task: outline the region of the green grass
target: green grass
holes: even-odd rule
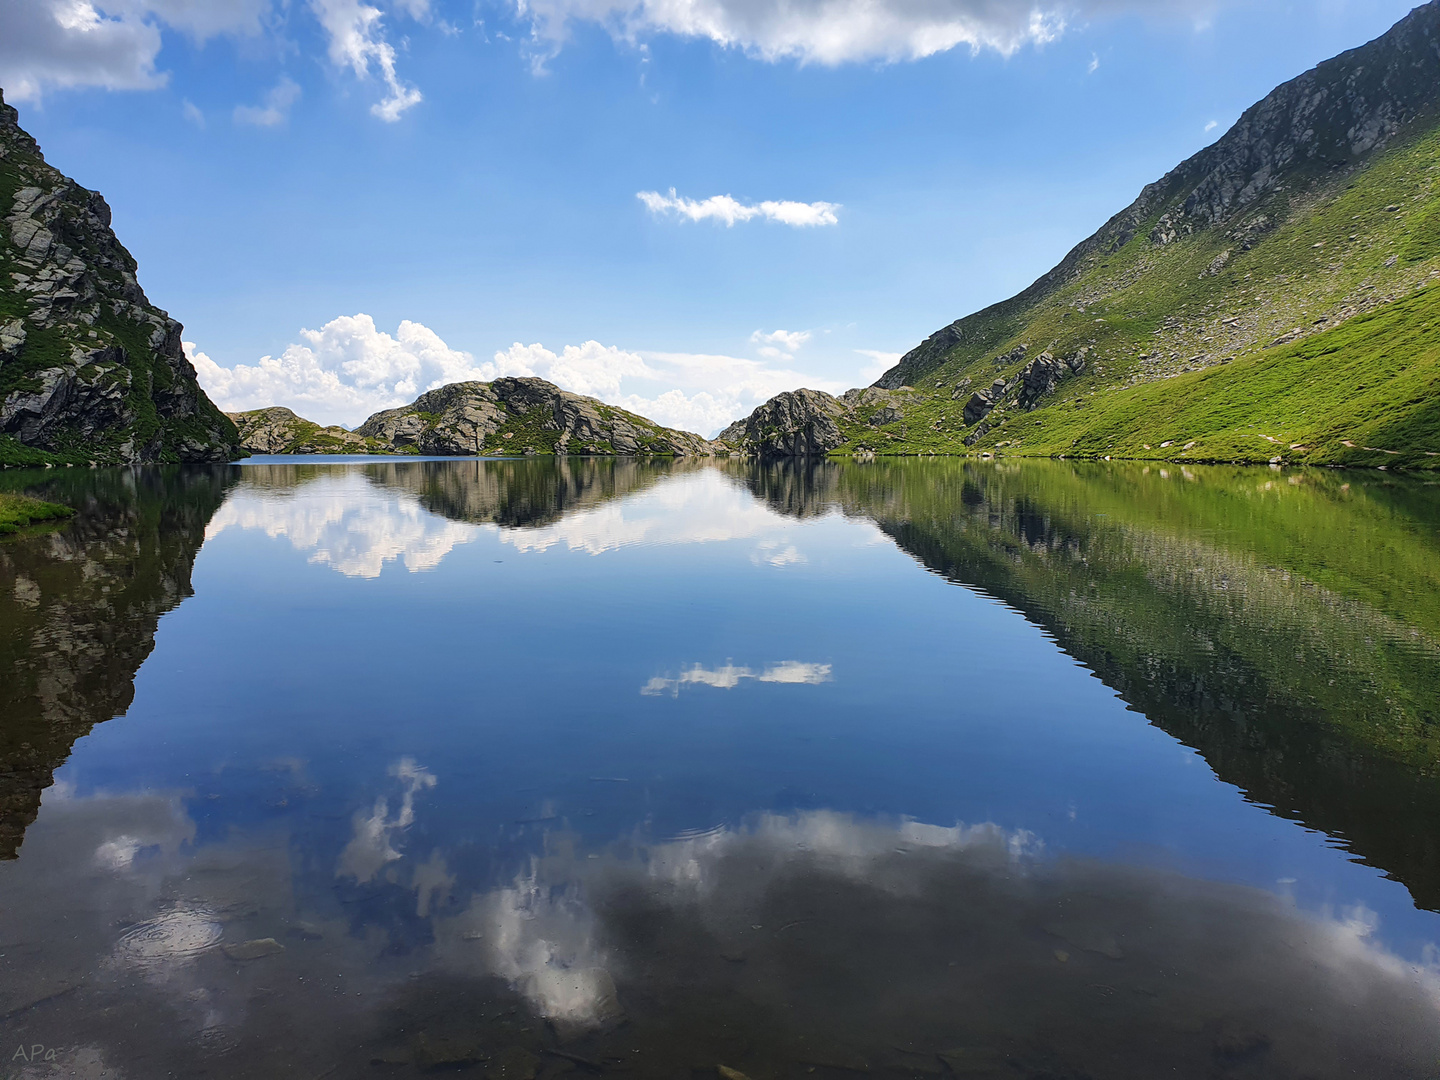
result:
[[[996,441],[1008,443],[1010,453],[1188,461],[1265,462],[1273,459],[1304,464],[1430,468],[1440,467],[1440,287],[1433,287],[1321,334],[1284,347],[1252,353],[1228,364],[1187,374],[1015,416],[998,428]]]
[[[0,535],[15,533],[34,524],[56,521],[72,516],[74,511],[68,507],[40,500],[21,494],[0,492]]]

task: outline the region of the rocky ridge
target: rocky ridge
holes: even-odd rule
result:
[[[287,407],[273,406],[266,408],[225,414],[236,426],[243,449],[252,454],[362,454],[391,452],[389,446],[356,434],[337,425],[325,427],[300,417]]]
[[[783,392],[755,409],[750,415],[731,424],[717,436],[716,442],[740,454],[764,458],[823,456],[849,442],[862,451],[888,440],[903,437],[883,428],[904,423],[913,388],[904,386],[891,390],[875,387],[851,389],[839,398],[811,389]]]
[[[661,426],[636,414],[560,388],[540,378],[503,378],[488,382],[459,382],[427,392],[408,405],[375,413],[352,432],[338,427],[322,427],[280,406],[232,414],[247,452],[268,454],[365,453],[441,456],[496,455],[663,455],[681,457],[714,455],[727,449],[695,434]]]
[[[235,427],[205,395],[181,346],[181,324],[150,303],[138,283],[136,262],[111,231],[111,210],[98,193],[87,190],[46,163],[36,141],[19,126],[17,111],[0,99],[0,351],[0,463],[227,461],[239,455]]]

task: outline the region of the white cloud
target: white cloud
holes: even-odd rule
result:
[[[542,553],[558,547],[595,556],[640,545],[653,549],[670,545],[721,544],[769,536],[787,537],[794,523],[745,491],[718,469],[700,466],[693,471],[678,472],[644,491],[567,514],[558,521],[537,528],[497,529],[500,539],[522,553]]]
[[[579,346],[566,345],[558,355],[539,344],[523,345],[517,342],[504,351],[495,353],[493,364],[485,365],[488,379],[503,376],[541,377],[575,393],[595,397],[613,404],[622,399],[621,380],[628,376],[655,378],[658,373],[649,368],[640,355],[590,340]]]
[[[134,16],[155,18],[201,42],[226,34],[252,36],[261,33],[264,18],[271,9],[271,0],[101,0],[97,6],[110,13],[126,13]]]
[[[203,111],[191,101],[185,98],[182,102],[182,113],[186,120],[203,130],[206,125],[206,121]]]
[[[429,328],[409,320],[401,322],[395,337],[378,330],[371,316],[363,313],[334,319],[319,330],[301,330],[302,343],[289,345],[278,357],[264,356],[255,364],[223,368],[189,342],[185,348],[206,391],[221,408],[232,411],[284,404],[307,418],[323,424],[347,422],[355,424],[376,411],[409,403],[423,391],[456,381],[487,378],[491,366],[477,367],[471,354],[452,349]]]
[[[752,562],[759,564],[763,562],[776,567],[782,567],[806,562],[808,558],[792,544],[783,544],[775,539],[759,542],[752,556]]]
[[[367,883],[388,864],[400,859],[403,855],[393,846],[398,834],[413,824],[415,817],[414,801],[417,793],[436,786],[436,777],[412,758],[404,757],[393,764],[388,773],[401,782],[403,789],[400,806],[395,816],[390,816],[388,801],[385,796],[378,797],[370,813],[357,812],[352,821],[352,837],[340,857],[336,872],[336,877],[351,877],[361,884]]]
[[[757,218],[773,221],[793,227],[837,225],[839,204],[825,202],[765,201],[758,204],[744,204],[727,194],[696,200],[677,196],[675,188],[670,188],[668,196],[654,191],[637,192],[637,196],[651,212],[657,215],[670,214],[693,221],[712,219],[722,222],[728,227]]]
[[[817,685],[831,680],[832,665],[797,661],[784,661],[771,665],[760,672],[730,663],[708,670],[697,663],[674,678],[658,676],[651,679],[641,690],[642,695],[656,696],[667,692],[677,697],[681,686],[702,685],[720,689],[734,689],[744,680],[795,685]]]
[[[520,11],[531,17],[535,38],[555,49],[564,41],[571,20],[595,21],[607,26],[616,37],[631,39],[658,32],[710,40],[769,61],[788,59],[831,65],[864,60],[914,60],[965,45],[975,52],[989,48],[1008,56],[1025,45],[1050,43],[1065,31],[1067,10],[1095,4],[1036,3],[1031,0],[767,0],[516,0]]]
[[[268,127],[278,126],[288,119],[289,110],[301,95],[301,87],[288,77],[282,76],[275,86],[266,93],[263,106],[236,106],[233,115],[237,123]]]
[[[1204,127],[1204,131],[1208,133],[1218,127],[1218,121],[1214,120],[1210,120]]]
[[[267,0],[12,0],[0,4],[0,83],[10,101],[38,101],[46,89],[97,87],[112,90],[148,90],[165,86],[168,76],[155,68],[162,41],[162,24],[184,32],[199,42],[223,34],[258,34],[263,16],[271,7]]]
[[[856,353],[869,358],[871,362],[861,369],[860,378],[867,385],[873,381],[896,364],[901,358],[903,354],[898,352],[886,352],[877,350],[857,349]]]
[[[425,510],[414,498],[379,493],[356,471],[342,471],[335,475],[326,475],[306,485],[302,496],[277,497],[265,490],[242,486],[212,517],[206,529],[207,541],[231,529],[260,531],[273,538],[285,537],[296,551],[310,552],[309,563],[329,566],[345,576],[372,579],[380,576],[386,564],[397,561],[412,573],[425,572],[439,565],[454,549],[475,539],[481,534],[477,526],[449,520]]]
[[[761,353],[767,355],[765,347],[791,354],[799,350],[813,335],[808,331],[793,331],[777,330],[767,333],[756,329],[751,336],[751,342],[762,346]]]
[[[919,59],[965,46],[973,54],[989,49],[1008,57],[1024,46],[1042,46],[1060,38],[1072,23],[1082,24],[1094,18],[1132,13],[1175,15],[1201,28],[1212,10],[1227,0],[515,0],[518,13],[530,20],[535,43],[545,56],[553,55],[566,41],[571,22],[584,21],[604,25],[615,38],[633,42],[658,33],[705,39],[767,61],[791,60],[828,65],[868,61],[896,62]]]
[[[221,408],[231,412],[281,404],[318,423],[356,425],[376,411],[408,404],[426,390],[461,380],[489,381],[502,376],[537,376],[572,392],[592,396],[668,426],[711,435],[777,393],[803,386],[839,394],[845,385],[758,360],[712,354],[636,352],[591,341],[553,351],[540,344],[514,343],[485,362],[451,347],[429,328],[407,319],[393,336],[378,329],[370,316],[362,313],[333,320],[318,330],[302,329],[299,343],[290,345],[278,356],[265,356],[255,363],[223,367],[190,342],[184,346],[205,391]]]
[[[357,0],[310,0],[311,9],[329,37],[329,58],[337,67],[349,67],[357,77],[367,78],[373,61],[388,89],[388,96],[371,106],[372,114],[388,122],[396,122],[404,112],[423,100],[420,91],[403,83],[397,74],[395,48],[384,38],[381,25],[382,11]],[[424,14],[429,5],[410,2],[404,6],[413,15],[418,8]]]
[[[1094,74],[1098,69],[1100,65],[1100,61],[1098,54],[1092,53],[1092,57],[1087,67],[1087,74]]]

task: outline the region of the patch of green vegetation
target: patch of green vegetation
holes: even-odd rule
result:
[[[1419,217],[1401,253],[1403,258],[1410,263],[1421,262],[1440,257],[1440,207],[1436,207]]]
[[[0,492],[0,535],[12,534],[37,523],[56,521],[72,516],[74,512],[71,508],[54,503],[42,501],[23,494]]]
[[[1263,462],[1273,460],[1311,464],[1434,468],[1440,465],[1440,287],[1433,287],[1323,333],[1290,345],[1245,356],[1229,364],[1095,396],[1090,402],[1015,414],[994,429],[998,435],[1011,434],[1006,453],[1193,461]]]

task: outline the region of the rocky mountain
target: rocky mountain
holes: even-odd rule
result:
[[[397,451],[439,455],[488,453],[631,454],[705,455],[714,451],[711,443],[697,435],[663,427],[638,415],[567,391],[539,378],[499,378],[490,383],[466,382],[451,384],[426,393],[408,406],[376,413],[357,429],[355,433],[391,444]]]
[[[915,392],[909,387],[900,387],[893,391],[872,387],[848,391],[841,399],[820,391],[801,389],[780,394],[761,405],[748,416],[730,425],[717,436],[717,442],[734,450],[764,458],[822,456],[852,440],[849,430],[858,422],[876,428],[904,420],[907,397]]]
[[[325,427],[300,417],[287,407],[275,406],[242,412],[225,413],[236,426],[242,448],[252,454],[367,454],[392,452],[390,445],[355,434],[339,426]]]
[[[0,99],[0,365],[0,464],[228,461],[239,455],[235,426],[206,398],[181,347],[181,325],[149,302],[138,283],[136,263],[111,230],[111,211],[102,196],[82,187],[46,163],[35,140],[19,127],[17,111]]]
[[[501,378],[489,383],[461,382],[430,390],[408,406],[377,412],[351,433],[337,427],[323,428],[280,407],[233,414],[245,449],[253,453],[348,453],[415,454],[440,456],[489,454],[632,455],[708,456],[725,449],[692,433],[666,428],[638,415],[591,398],[573,394],[539,378]]]
[[[951,323],[910,351],[874,385],[880,389],[915,388],[900,416],[857,405],[843,415],[824,405],[841,436],[832,449],[881,453],[1003,453],[1425,467],[1440,464],[1440,346],[1427,330],[1440,310],[1440,97],[1440,2],[1430,0],[1377,40],[1325,62],[1281,86],[1248,110],[1222,138],[1165,175],[1018,296]]]

